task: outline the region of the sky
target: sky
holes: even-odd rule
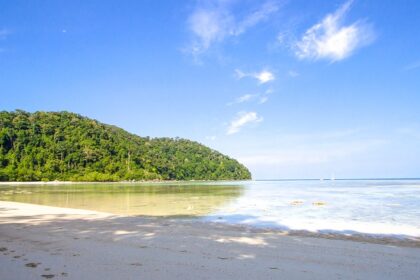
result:
[[[53,111],[71,111],[110,124],[116,125],[141,136],[164,137],[180,137],[197,141],[239,160],[248,167],[256,179],[317,178],[420,177],[420,16],[420,2],[415,0],[395,1],[390,0],[318,1],[293,0],[241,1],[237,0],[193,1],[108,1],[104,0],[60,1],[0,0],[0,110]]]

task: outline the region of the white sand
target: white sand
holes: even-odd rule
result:
[[[391,243],[382,239],[383,245],[357,241],[332,239],[285,234],[280,232],[253,229],[244,227],[166,219],[125,217],[90,211],[61,208],[9,202],[0,202],[0,279],[45,279],[49,277],[56,279],[420,279],[420,249],[417,241]]]

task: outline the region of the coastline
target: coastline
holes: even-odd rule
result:
[[[373,240],[359,236],[316,235],[305,232],[285,232],[241,226],[166,218],[128,217],[93,211],[0,201],[0,279],[38,279],[42,275],[53,275],[54,279],[136,279],[141,276],[147,279],[275,279],[281,277],[288,279],[362,278],[377,279],[413,279],[420,274],[420,250],[418,241],[379,239]]]
[[[155,180],[133,181],[9,181],[0,181],[0,186],[3,185],[60,185],[83,184],[151,184],[174,183],[198,183],[221,182],[236,182],[253,181],[253,179],[248,180],[186,180],[188,181],[180,180]]]
[[[393,224],[377,227],[370,227],[370,224],[362,223],[349,226],[348,222],[336,223],[332,224],[321,220],[317,220],[309,221],[305,224],[294,224],[284,222],[280,223],[270,222],[253,223],[245,220],[254,218],[251,214],[243,215],[239,222],[233,214],[233,219],[229,216],[231,212],[227,212],[225,220],[225,213],[203,216],[201,220],[196,219],[197,222],[223,224],[230,226],[250,227],[260,230],[283,232],[289,235],[293,235],[357,241],[384,244],[394,244],[397,246],[419,247],[420,241],[420,234],[417,228],[410,228],[410,226],[393,225]],[[108,182],[88,182],[60,181],[38,182],[34,181],[28,182],[0,182],[0,187],[5,186],[12,188],[21,186],[30,190],[32,186],[38,186],[38,189],[42,190],[42,186],[62,186],[65,191],[67,186],[76,185],[91,185],[116,187],[114,186],[129,187],[133,186],[141,188],[147,186],[166,186],[189,185],[224,184],[224,181],[158,181],[154,180],[152,181],[130,181]],[[72,205],[67,202],[68,198],[68,193],[65,199],[66,203],[40,203],[36,201],[30,201],[26,199],[11,199],[3,198],[7,201],[14,201],[26,203],[30,203],[60,207],[65,207],[97,211],[103,211],[115,215],[146,215],[164,217],[177,214],[171,213],[156,215],[154,211],[150,212],[129,213],[126,211],[115,211],[115,209],[92,207],[85,207],[85,205],[103,205],[92,201],[89,204],[84,201],[79,205]],[[285,201],[293,206],[295,201],[301,202],[300,197],[295,198],[290,198],[290,202]],[[127,197],[123,198],[123,209],[127,208]],[[187,217],[197,217],[197,215],[188,213],[180,215]],[[136,203],[142,205],[151,202],[137,201]],[[318,199],[322,206],[329,203]],[[238,181],[238,183],[252,183],[252,181]],[[237,181],[226,181],[229,183],[234,183]],[[318,204],[314,206],[320,208]],[[414,220],[413,225],[416,224]]]
[[[4,181],[0,182],[0,185],[59,185],[80,184],[127,184],[149,183],[182,182],[194,182],[194,181],[190,181],[162,180],[154,180],[146,181],[148,180],[144,181],[9,181],[11,182]],[[208,182],[206,181],[195,181],[197,182]]]

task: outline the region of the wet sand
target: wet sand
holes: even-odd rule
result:
[[[300,232],[290,233],[246,227],[163,218],[126,217],[91,211],[0,201],[0,279],[417,279],[420,274],[420,250],[418,240],[373,239],[361,236],[351,236],[319,235]]]

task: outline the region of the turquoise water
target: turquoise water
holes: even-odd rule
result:
[[[244,183],[244,193],[238,199],[214,213],[205,218],[207,220],[231,223],[236,223],[296,230],[307,230],[317,232],[333,232],[345,234],[360,233],[402,236],[413,236],[420,237],[420,180],[351,180],[317,181],[261,181]]]
[[[18,185],[6,185],[0,186],[0,200],[11,201],[60,207],[91,210],[111,213],[121,215],[152,216],[170,216],[175,217],[179,216],[202,217],[218,210],[243,194],[243,187],[233,185],[184,183],[124,183],[78,184]]]
[[[207,221],[275,228],[290,230],[305,230],[317,232],[332,232],[344,234],[361,233],[400,236],[411,236],[420,237],[420,180],[350,180],[314,181],[263,181],[149,184],[144,183],[134,184],[86,184],[64,185],[22,185],[18,186],[8,185],[0,185],[0,200],[6,200],[54,206],[94,210],[126,215],[186,217],[201,219]]]

